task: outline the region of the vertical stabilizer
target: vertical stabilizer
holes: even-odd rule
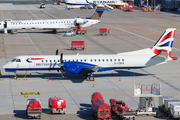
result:
[[[167,53],[168,55],[168,59],[166,60],[174,60],[178,59],[176,57],[172,57],[171,54],[172,47],[173,45],[173,41],[175,36],[176,28],[168,28],[162,35],[153,47],[151,47],[151,48],[156,55],[163,53]]]

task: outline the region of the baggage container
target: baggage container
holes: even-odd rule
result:
[[[170,106],[170,120],[171,118],[175,119],[180,118],[180,103],[171,103]]]
[[[171,96],[162,96],[160,97],[159,98],[159,110],[162,108],[164,108],[164,100],[171,100],[175,98]]]
[[[52,114],[53,113],[60,113],[65,114],[66,110],[66,101],[60,97],[50,97],[48,102],[48,106]]]
[[[27,99],[27,105],[26,114],[28,117],[29,118],[37,118],[41,119],[42,108],[41,107],[41,103],[40,99]]]
[[[109,105],[101,101],[96,101],[98,102],[95,102],[93,107],[92,110],[93,117],[99,119],[110,119],[111,117],[111,110]]]
[[[94,99],[98,97],[103,99],[103,95],[102,97],[101,93],[97,92],[94,92],[91,97],[91,103],[93,100]]]
[[[85,49],[85,46],[84,41],[72,41],[71,44],[71,49],[75,49],[74,50],[79,48],[83,50]]]
[[[167,116],[170,115],[170,104],[173,103],[180,103],[180,100],[176,99],[172,99],[174,100],[164,100],[165,104],[164,114]]]

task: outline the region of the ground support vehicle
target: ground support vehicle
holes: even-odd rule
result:
[[[98,101],[100,101],[104,102],[104,99],[100,98],[101,97],[97,97],[93,99],[92,102],[92,108],[94,104],[94,103]]]
[[[79,48],[80,49],[84,50],[85,49],[85,45],[84,41],[72,41],[71,44],[71,49],[73,49],[74,50]]]
[[[72,30],[68,31],[63,35],[66,36],[75,36],[76,35],[74,31]]]
[[[136,114],[136,115],[145,114],[147,115],[152,114],[158,116],[158,111],[157,111],[155,106],[154,99],[156,97],[160,97],[161,95],[161,85],[159,84],[154,84],[156,83],[149,85],[141,85],[140,83],[138,84],[134,84],[134,97],[139,97],[139,103],[138,108]]]
[[[144,6],[146,7],[142,7],[143,12],[153,12],[153,11],[152,7],[148,6]]]
[[[132,118],[134,120],[135,119],[136,111],[134,110],[129,109],[127,104],[125,104],[125,102],[113,99],[110,99],[110,101],[111,111],[120,117],[120,119],[131,119]]]
[[[129,109],[127,104],[122,104],[122,106],[118,106],[117,111],[118,111],[117,115],[118,115],[120,119],[131,119],[135,120],[136,111],[134,110]]]
[[[99,29],[100,35],[105,35],[109,34],[110,30],[110,29],[105,28],[101,28]]]
[[[132,7],[127,6],[123,8],[123,12],[124,11],[132,12],[132,10],[133,12]]]
[[[46,6],[43,2],[41,5],[40,3],[40,8],[46,8]]]
[[[50,97],[48,102],[48,106],[50,110],[50,111],[53,115],[53,113],[58,113],[65,114],[66,110],[66,101],[60,97]]]
[[[80,26],[75,26],[77,27],[73,27],[74,32],[77,34],[83,35],[88,31],[86,30],[82,30]]]
[[[180,119],[180,103],[171,103],[170,106],[170,119]]]
[[[42,108],[41,107],[41,103],[40,99],[27,99],[27,105],[26,114],[28,117],[29,118],[37,118],[41,119]]]
[[[95,120],[97,117],[98,120],[102,119],[106,119],[110,120],[111,116],[111,110],[109,105],[101,101],[96,101],[98,102],[95,102],[93,107],[92,110],[92,114]]]
[[[113,98],[109,100],[111,108],[111,111],[116,114],[118,113],[118,107],[121,107],[122,103],[123,104],[125,103],[122,101],[117,100]]]
[[[176,99],[171,99],[173,100],[164,100],[165,104],[165,105],[164,109],[162,109],[164,113],[164,115],[169,116],[170,114],[170,104],[175,103],[180,103],[180,100]]]
[[[165,102],[163,101],[167,100],[171,100],[175,98],[171,96],[162,96],[160,97],[159,98],[159,106],[158,107],[160,112],[164,112],[165,106]]]

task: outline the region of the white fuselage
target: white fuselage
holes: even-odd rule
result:
[[[155,55],[149,48],[132,52],[123,53],[107,55],[64,55],[63,57],[65,70],[70,73],[73,73],[72,71],[73,69],[75,73],[79,74],[80,70],[77,70],[82,67],[86,68],[91,67],[98,67],[100,68],[96,70],[99,71],[103,71],[117,69],[133,69],[146,67],[160,63],[161,61],[153,61],[149,62],[152,56]],[[14,59],[3,66],[3,69],[8,70],[19,70],[17,71],[24,70],[49,70],[47,69],[57,70],[61,68],[59,66],[60,62],[60,56],[58,55],[35,55],[31,56],[18,56],[14,58]],[[74,70],[75,68],[77,71]]]
[[[122,2],[124,1],[116,0],[88,0],[89,3],[97,4],[101,4],[114,5],[116,6],[121,5],[126,5],[127,3]],[[87,0],[65,0],[65,3],[69,5],[87,5],[89,4],[85,1]]]
[[[87,19],[77,18],[73,19],[58,19],[42,20],[16,20],[4,21],[6,22],[2,21],[0,23],[0,28],[1,30],[4,29],[4,23],[5,25],[6,23],[5,28],[7,28],[7,30],[18,29],[38,29],[51,30],[58,29],[71,28],[75,26],[76,26],[77,22],[77,20],[78,19],[78,21],[82,21],[81,22],[79,25],[82,27],[87,27],[91,25],[96,24],[100,22],[100,20]]]

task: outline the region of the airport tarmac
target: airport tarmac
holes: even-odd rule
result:
[[[72,119],[80,120],[85,119],[89,120],[93,119],[91,112],[91,96],[93,92],[99,92],[103,95],[105,102],[109,104],[109,99],[114,98],[125,101],[131,109],[138,109],[138,98],[134,98],[134,83],[149,84],[161,84],[162,95],[175,97],[175,98],[180,99],[180,87],[179,82],[180,74],[180,59],[157,66],[134,70],[120,70],[101,72],[95,72],[95,81],[91,82],[87,80],[85,76],[77,75],[65,74],[65,78],[62,78],[60,73],[56,71],[38,71],[28,72],[28,75],[24,76],[22,72],[18,72],[18,79],[13,79],[14,73],[7,73],[1,69],[2,75],[0,81],[0,120],[14,119],[18,120],[27,119],[25,115],[26,103],[27,98],[40,98],[42,103],[43,112],[42,119],[46,120],[63,119],[67,120]],[[63,35],[66,30],[58,30],[58,34],[54,34],[49,30],[18,30],[18,35],[5,34],[1,30],[0,41],[0,68],[2,66],[16,56],[21,55],[50,55],[55,54],[56,49],[59,49],[59,53],[62,52],[66,55],[75,54],[114,54],[122,52],[127,52],[152,47],[158,39],[167,28],[177,28],[172,52],[172,56],[180,57],[180,28],[179,19],[180,15],[178,13],[156,12],[143,12],[135,9],[133,12],[124,12],[117,9],[108,12],[104,12],[101,19],[101,23],[85,28],[88,32],[84,35],[77,35],[73,37],[64,37]],[[0,6],[1,9],[0,20],[9,19],[17,20],[38,19],[57,19],[81,17],[87,17],[92,15],[95,10],[81,10],[77,9],[73,10],[66,10],[63,5],[46,5],[46,9],[39,9],[39,5],[35,4],[31,5],[20,5],[4,4]],[[59,96],[66,100],[67,107],[66,111],[66,115],[51,115],[48,109],[48,97]],[[85,41],[86,47],[84,51],[79,50],[71,51],[71,41]],[[136,120],[153,119],[169,119],[161,114],[159,117],[151,116],[137,116]],[[110,29],[110,34],[106,36],[100,36],[98,30],[103,27]],[[25,95],[21,95],[22,92],[34,92],[40,94]],[[155,100],[155,107],[158,107],[158,97]],[[112,119],[115,120],[118,118],[113,116]]]

